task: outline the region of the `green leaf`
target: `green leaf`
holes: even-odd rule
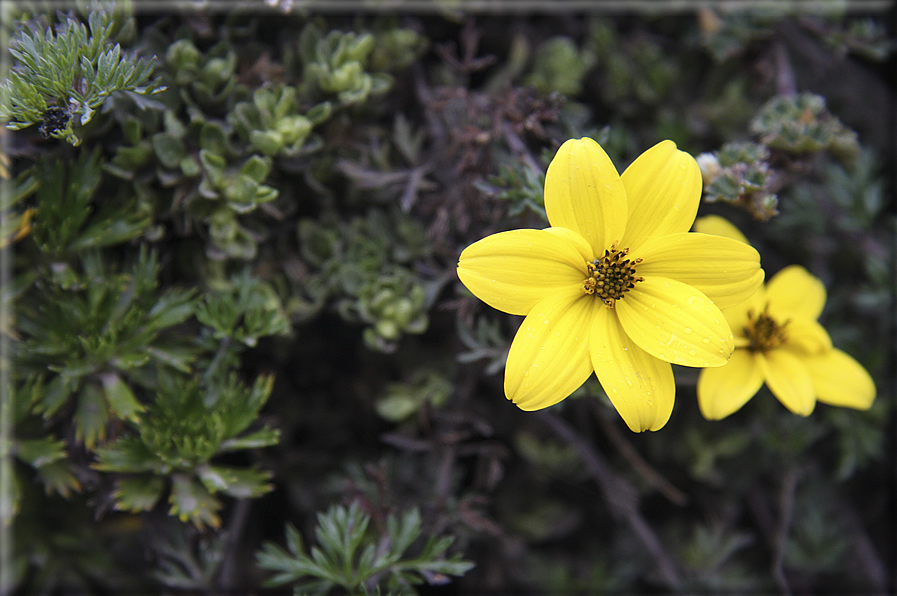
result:
[[[167,133],[162,132],[156,134],[151,137],[152,146],[156,156],[162,165],[170,169],[175,169],[179,167],[181,161],[186,155],[186,150],[182,141]]]
[[[397,521],[395,515],[390,515],[387,520],[387,530],[392,542],[391,549],[394,552],[399,554],[404,553],[414,540],[420,535],[421,529],[421,516],[418,508],[413,508],[403,515],[401,521]]]
[[[165,482],[162,477],[151,475],[142,475],[131,477],[118,477],[113,495],[116,502],[116,509],[129,512],[147,511],[151,510],[161,497],[165,487]]]
[[[16,456],[22,461],[36,468],[43,466],[66,457],[64,442],[51,436],[34,439],[21,439],[15,441],[14,446]]]
[[[34,412],[42,414],[45,419],[50,419],[61,406],[65,404],[71,394],[74,390],[76,385],[62,375],[56,375],[54,379],[47,385],[45,391],[37,399],[34,406]]]
[[[300,532],[293,525],[288,523],[285,528],[287,545],[290,552],[294,555],[304,555],[303,543]]]
[[[150,310],[147,316],[148,320],[146,327],[154,331],[164,329],[181,323],[188,319],[193,314],[194,290],[182,291],[172,289],[165,293]]]
[[[271,472],[248,468],[243,469],[206,465],[198,466],[197,472],[205,487],[211,492],[222,492],[236,498],[254,498],[266,493],[273,489],[273,485],[268,482],[272,476]]]
[[[123,371],[143,366],[150,358],[149,354],[143,353],[126,353],[124,354],[117,355],[109,362],[117,369]]]
[[[221,156],[206,149],[202,149],[199,154],[201,163],[208,178],[211,185],[215,188],[219,188],[222,182],[226,165],[226,160]]]
[[[170,507],[169,514],[176,515],[183,523],[188,521],[201,528],[206,525],[216,528],[220,526],[220,519],[216,512],[221,506],[220,502],[200,483],[183,474],[173,474],[172,479],[172,486],[169,498]]]
[[[153,358],[183,373],[189,373],[191,370],[190,364],[196,359],[196,350],[187,346],[151,346],[147,348],[147,353]]]
[[[219,447],[219,451],[232,451],[246,449],[252,449],[265,447],[277,444],[280,439],[280,429],[264,428],[242,437],[234,438],[223,441]]]
[[[41,466],[36,470],[47,493],[55,492],[64,498],[68,498],[72,492],[80,492],[82,486],[74,473],[72,464],[67,460],[60,459]]]
[[[267,176],[271,166],[271,162],[270,159],[255,155],[246,160],[240,170],[240,173],[259,183],[263,182]]]
[[[229,151],[226,134],[220,124],[209,122],[204,122],[200,134],[200,147],[205,150],[217,155],[227,155]]]
[[[97,448],[96,451],[97,461],[92,467],[100,471],[134,473],[158,470],[164,470],[165,468],[158,459],[138,437],[122,437],[111,443]]]
[[[91,450],[98,442],[106,437],[106,427],[109,421],[109,413],[103,393],[95,383],[85,383],[79,396],[77,409],[75,415],[76,440],[84,445]]]
[[[112,372],[101,374],[100,378],[105,391],[105,396],[112,412],[120,418],[133,421],[137,421],[137,414],[144,411],[144,407],[139,403],[131,390],[118,374]]]
[[[79,251],[87,248],[112,246],[140,236],[153,222],[152,214],[146,210],[142,210],[132,203],[124,208],[113,212],[108,211],[98,214],[95,219],[70,246],[71,250]]]

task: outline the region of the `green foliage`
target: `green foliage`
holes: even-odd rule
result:
[[[289,157],[299,154],[315,123],[326,120],[330,112],[330,104],[325,102],[309,111],[309,115],[298,114],[296,88],[288,86],[280,86],[275,88],[259,88],[254,92],[252,102],[243,102],[236,104],[228,116],[230,122],[240,134],[244,141],[249,142],[252,147],[265,155],[272,156],[282,152]],[[318,138],[315,144],[320,145],[322,141]]]
[[[161,90],[156,82],[144,87],[152,73],[153,63],[149,60],[123,56],[119,43],[109,48],[108,40],[113,26],[113,14],[97,7],[88,18],[89,28],[69,17],[56,32],[49,28],[42,32],[22,30],[10,51],[19,64],[10,70],[9,79],[0,85],[0,120],[5,121],[7,128],[17,130],[42,121],[40,131],[44,136],[64,139],[75,145],[81,143],[73,130],[73,121],[82,126],[90,122],[96,109],[108,97],[117,91],[131,91],[142,94],[156,93]]]
[[[476,183],[477,188],[488,195],[509,202],[508,215],[517,216],[527,211],[531,211],[547,222],[547,216],[545,212],[543,192],[544,184],[544,173],[535,171],[530,168],[521,168],[506,166],[500,170],[498,175],[490,177],[487,182],[480,181]]]
[[[705,181],[704,200],[711,203],[721,201],[745,208],[757,219],[766,220],[778,214],[778,197],[770,188],[773,181],[769,164],[769,151],[764,145],[748,142],[729,142],[712,154],[703,154],[697,158]]]
[[[534,62],[531,73],[524,79],[525,84],[534,86],[538,92],[546,95],[553,92],[569,95],[578,95],[581,90],[581,81],[586,73],[595,61],[595,55],[588,50],[579,50],[571,38],[563,36],[549,38],[535,49]]]
[[[169,513],[198,526],[219,527],[220,519],[216,512],[222,506],[215,494],[220,493],[239,498],[253,498],[271,490],[270,473],[252,468],[212,464],[211,459],[222,453],[269,446],[278,443],[279,431],[268,428],[242,434],[252,425],[269,396],[273,385],[273,378],[264,376],[258,377],[251,388],[241,385],[233,374],[213,385],[205,386],[195,379],[189,379],[160,369],[157,389],[152,405],[137,420],[134,434],[120,437],[97,449],[96,470],[126,474],[118,479],[113,495],[117,509],[134,512],[152,510],[168,488]]]
[[[386,92],[392,86],[392,78],[384,73],[370,73],[366,72],[376,41],[375,37],[369,33],[358,34],[351,32],[331,31],[325,35],[318,26],[310,22],[300,33],[298,44],[299,51],[303,64],[303,85],[307,93],[312,94],[320,93],[327,97],[334,97],[343,106],[364,102],[369,96]]]
[[[774,25],[792,8],[785,2],[777,5],[764,5],[760,7],[749,7],[745,10],[733,11],[719,11],[710,6],[702,7],[699,14],[701,29],[701,42],[715,60],[721,62],[739,55],[747,50],[751,45],[771,37]],[[824,9],[825,3],[818,5]],[[834,8],[834,2],[828,3]]]
[[[370,348],[385,352],[394,352],[403,333],[419,334],[427,329],[427,292],[422,280],[405,265],[424,256],[427,251],[423,232],[414,221],[396,212],[388,216],[379,210],[371,210],[365,218],[357,217],[335,228],[322,226],[306,218],[299,222],[298,232],[303,258],[318,270],[306,280],[303,289],[306,300],[292,304],[294,311],[304,316],[323,306],[328,298],[336,298],[336,309],[344,319],[365,324],[364,341]]]
[[[733,591],[758,593],[767,591],[768,586],[764,586],[758,579],[750,577],[743,566],[733,560],[738,553],[751,545],[754,541],[753,535],[743,532],[736,532],[719,523],[714,525],[696,525],[683,548],[682,560],[690,572],[690,584],[695,591],[720,592]]]
[[[473,362],[482,359],[488,360],[485,370],[486,374],[493,375],[500,371],[504,368],[507,355],[510,344],[510,337],[502,331],[500,323],[486,317],[481,317],[474,322],[472,328],[459,320],[457,326],[457,332],[459,339],[467,350],[456,355],[459,363]]]
[[[237,57],[233,50],[224,42],[216,44],[203,55],[190,39],[180,39],[168,47],[165,56],[166,74],[172,78],[180,92],[179,97],[188,106],[203,108],[214,108],[219,106],[229,98],[237,83],[236,77]]]
[[[192,292],[170,288],[158,293],[158,261],[148,250],[142,250],[137,259],[125,272],[117,273],[109,267],[101,252],[95,249],[82,252],[79,272],[64,263],[56,263],[40,286],[21,299],[18,323],[24,339],[17,349],[17,358],[23,369],[35,375],[31,398],[33,410],[47,418],[52,417],[74,398],[75,437],[90,448],[106,437],[108,425],[114,420],[134,420],[144,408],[125,379],[141,380],[143,371],[152,361],[186,371],[193,356],[186,344],[171,337],[169,330],[192,315]]]
[[[872,61],[883,62],[894,51],[895,45],[894,40],[889,38],[887,30],[873,18],[859,17],[849,20],[844,28],[834,28],[826,35],[826,42],[841,55],[850,53]]]
[[[590,23],[588,40],[586,44],[597,57],[597,65],[602,77],[602,84],[598,87],[603,101],[614,106],[623,114],[637,113],[644,106],[656,106],[666,99],[675,80],[677,67],[663,47],[648,37],[634,37],[622,42],[613,22],[608,19],[595,19]]]
[[[252,347],[256,345],[261,337],[278,334],[287,334],[290,330],[290,324],[283,310],[280,299],[271,287],[244,270],[242,274],[233,276],[222,288],[205,296],[202,302],[198,302],[195,310],[197,319],[212,329],[212,337],[216,340],[228,340]]]
[[[759,136],[761,142],[771,148],[798,154],[819,152],[825,149],[843,161],[852,161],[857,155],[859,148],[856,133],[846,127],[826,109],[825,100],[821,96],[809,93],[803,93],[796,96],[777,96],[768,101],[750,123],[751,132]]]
[[[414,29],[401,27],[396,23],[397,19],[387,17],[377,21],[374,26],[374,46],[370,54],[370,67],[375,71],[381,72],[402,70],[408,67],[423,54],[429,44],[429,40]]]
[[[38,162],[30,173],[37,181],[36,201],[38,205],[32,226],[31,235],[41,251],[56,259],[84,249],[108,247],[139,236],[152,224],[151,206],[138,197],[121,197],[121,200],[100,202],[96,196],[102,182],[102,164],[99,150],[90,152],[81,151],[74,163],[66,164],[60,159],[45,158]]]
[[[414,376],[407,382],[389,384],[375,405],[377,413],[386,420],[394,422],[399,422],[408,418],[426,406],[437,408],[446,403],[453,389],[452,384],[442,375],[435,371],[422,369],[415,372]]]
[[[315,534],[319,546],[310,548],[310,555],[306,553],[300,533],[291,524],[286,527],[287,551],[269,541],[257,555],[259,566],[278,573],[268,581],[268,585],[275,586],[301,581],[297,588],[319,594],[327,594],[336,587],[340,587],[350,594],[365,594],[378,593],[381,588],[392,594],[417,594],[415,586],[426,581],[431,584],[444,584],[448,576],[461,576],[473,567],[472,563],[461,560],[457,554],[445,559],[444,554],[454,540],[450,537],[430,536],[419,553],[411,558],[406,554],[422,533],[422,520],[418,509],[411,509],[398,518],[391,514],[387,520],[385,531],[374,537],[368,531],[370,517],[355,503],[348,507],[334,506],[317,516],[318,523]]]

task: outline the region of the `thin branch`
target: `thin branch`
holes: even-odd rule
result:
[[[544,410],[538,413],[552,430],[576,449],[590,473],[597,481],[613,514],[626,522],[656,561],[659,573],[668,586],[674,589],[682,588],[682,582],[678,568],[673,558],[666,551],[657,535],[641,515],[638,510],[639,497],[636,489],[624,479],[614,474],[604,458],[565,421],[552,413]]]
[[[617,426],[611,422],[605,414],[605,410],[598,401],[594,400],[593,408],[604,433],[611,441],[627,462],[651,485],[655,488],[667,499],[678,506],[684,506],[689,502],[686,494],[675,486],[665,478],[640,455],[630,442],[625,439]]]
[[[795,495],[798,481],[798,473],[793,469],[789,469],[784,476],[779,498],[779,518],[774,539],[774,556],[771,570],[774,578],[783,596],[791,596],[791,589],[783,568],[784,556],[793,516]]]
[[[854,547],[856,556],[870,581],[874,584],[875,590],[882,594],[889,593],[889,582],[886,567],[855,509],[848,504],[842,502],[839,506],[840,515],[851,536],[851,542]]]
[[[236,504],[230,517],[226,534],[226,541],[221,562],[218,569],[218,578],[217,585],[224,593],[230,593],[234,588],[235,579],[234,574],[237,567],[236,559],[240,549],[244,547],[243,534],[252,504],[251,499],[239,499]]]

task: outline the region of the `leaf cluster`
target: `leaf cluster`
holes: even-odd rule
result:
[[[192,316],[193,292],[170,288],[158,294],[158,262],[153,254],[144,249],[125,272],[119,273],[110,270],[101,252],[93,250],[81,253],[81,271],[76,271],[63,262],[58,265],[20,307],[18,323],[25,340],[17,347],[17,362],[34,376],[29,395],[32,410],[48,419],[61,412],[75,395],[77,403],[73,415],[76,439],[90,448],[105,438],[108,425],[112,419],[135,420],[143,408],[126,378],[143,384],[143,372],[151,361],[186,371],[193,356],[189,348],[171,337],[169,330]]]
[[[303,63],[303,85],[309,94],[322,93],[326,96],[333,97],[343,106],[364,102],[369,96],[385,93],[392,86],[392,78],[386,73],[367,73],[370,58],[376,42],[374,35],[369,33],[344,32],[336,30],[325,33],[313,23],[309,23],[300,34],[298,43],[299,53]]]
[[[430,536],[417,555],[409,556],[409,551],[422,532],[422,519],[418,509],[407,510],[401,517],[389,515],[385,530],[378,536],[369,533],[370,517],[362,511],[356,501],[347,508],[337,505],[318,515],[315,535],[319,546],[312,546],[307,555],[300,533],[291,524],[286,526],[287,551],[270,541],[257,553],[259,566],[278,573],[267,581],[269,586],[299,582],[295,590],[327,595],[338,586],[350,594],[373,594],[385,590],[390,594],[417,594],[415,586],[423,583],[440,584],[449,576],[462,575],[473,567],[472,563],[461,560],[459,556],[443,557],[453,541],[451,536],[442,537]]]
[[[795,96],[776,96],[768,101],[750,123],[750,131],[759,137],[760,141],[769,147],[797,154],[828,151],[845,162],[853,161],[857,155],[859,147],[856,133],[843,124],[827,110],[824,97],[810,93],[802,93]]]
[[[762,144],[742,141],[725,143],[716,153],[703,155],[699,161],[705,178],[704,200],[710,203],[717,202],[725,202],[747,209],[756,219],[767,220],[778,214],[778,198],[771,188],[774,182],[773,171],[769,163],[769,150]]]
[[[239,498],[253,498],[271,490],[269,471],[212,464],[210,460],[221,453],[264,447],[278,443],[279,432],[269,427],[240,436],[256,419],[273,386],[273,377],[259,376],[251,388],[242,385],[233,375],[213,386],[203,386],[200,381],[162,372],[158,377],[158,386],[153,403],[135,424],[135,434],[121,437],[98,448],[95,468],[100,471],[120,473],[113,496],[117,509],[134,512],[151,510],[168,488],[169,514],[199,526],[220,526],[220,519],[216,512],[222,506],[215,494],[220,493]]]
[[[124,56],[119,43],[109,47],[108,41],[114,23],[112,11],[95,10],[90,13],[87,26],[70,17],[55,31],[47,27],[43,32],[22,30],[10,52],[19,63],[10,70],[8,80],[0,84],[0,120],[5,121],[8,129],[18,130],[42,121],[41,132],[44,136],[65,139],[73,144],[81,143],[73,131],[73,117],[81,127],[90,122],[96,109],[110,95],[119,91],[131,91],[141,94],[151,94],[161,90],[157,82],[142,86],[148,82],[154,67],[152,60]]]
[[[387,214],[372,208],[365,217],[358,217],[332,227],[310,219],[299,220],[298,233],[301,253],[306,263],[316,269],[303,283],[303,292],[308,298],[302,303],[296,303],[293,308],[302,316],[321,308],[329,300],[335,299],[337,311],[345,320],[367,324],[363,337],[370,348],[386,352],[394,351],[402,333],[421,333],[427,329],[428,296],[423,279],[409,268],[410,263],[427,255],[427,248],[423,231],[415,221],[396,211]]]
[[[313,107],[305,114],[298,113],[297,91],[295,87],[279,85],[275,87],[263,87],[254,91],[251,102],[239,102],[228,115],[228,119],[241,136],[243,140],[265,155],[272,156],[282,153],[286,156],[294,156],[313,151],[321,146],[323,142],[320,136],[309,138],[313,127],[328,119],[332,108],[330,103],[325,101]],[[309,147],[302,147],[308,141]]]

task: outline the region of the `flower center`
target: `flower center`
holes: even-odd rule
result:
[[[582,290],[584,294],[595,295],[601,298],[607,308],[613,308],[616,301],[623,298],[625,293],[634,287],[636,282],[644,281],[644,277],[635,276],[636,270],[634,266],[642,261],[641,257],[634,260],[626,258],[630,248],[617,250],[616,243],[610,249],[605,251],[604,256],[587,263],[588,276],[583,282]]]
[[[744,332],[750,343],[746,348],[753,352],[765,352],[773,349],[785,343],[787,339],[787,335],[785,331],[788,321],[780,324],[768,315],[768,306],[760,314],[755,317],[753,311],[748,311],[748,322],[744,328]]]

